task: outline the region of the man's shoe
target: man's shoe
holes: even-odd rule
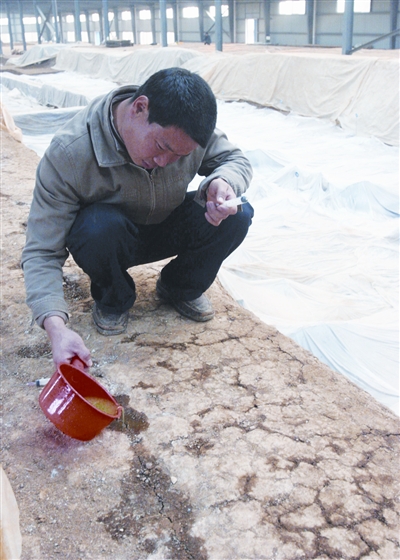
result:
[[[92,316],[98,332],[104,335],[108,336],[121,334],[126,331],[128,320],[129,311],[126,311],[120,314],[108,313],[104,312],[100,310],[95,301],[93,309]]]
[[[198,322],[203,322],[211,320],[215,314],[210,301],[204,294],[194,300],[186,301],[178,300],[170,296],[167,288],[162,282],[161,277],[158,278],[156,286],[156,289],[158,296],[171,304],[181,315]]]

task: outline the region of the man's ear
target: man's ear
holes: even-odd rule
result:
[[[149,103],[147,96],[142,95],[135,99],[133,103],[132,104],[132,111],[136,114],[143,113],[143,112],[147,114],[148,113]]]

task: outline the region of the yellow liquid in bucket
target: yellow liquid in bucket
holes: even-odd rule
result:
[[[109,400],[104,398],[96,397],[86,397],[86,401],[99,410],[104,413],[113,416],[117,413],[117,408],[115,404]]]

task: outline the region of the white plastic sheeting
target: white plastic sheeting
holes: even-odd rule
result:
[[[36,45],[25,52],[21,55],[10,57],[5,64],[22,68],[42,63],[44,62],[55,63],[58,53],[62,50],[70,47],[66,44],[49,44],[45,45]]]
[[[0,87],[1,94],[5,104],[12,114],[16,125],[24,130],[24,143],[30,148],[42,156],[56,130],[92,99],[98,95],[106,94],[111,90],[118,87],[115,83],[72,73],[62,73],[35,75],[16,75],[3,71]]]
[[[56,55],[54,68],[123,84],[140,84],[159,69],[174,66],[181,66],[198,73],[209,83],[217,97],[226,100],[242,100],[309,117],[325,118],[358,135],[373,136],[389,144],[399,145],[399,55],[387,57],[369,50],[361,51],[352,56],[342,56],[333,49],[300,51],[288,50],[270,51],[265,47],[258,52],[238,55],[207,50],[207,54],[192,49],[176,47],[165,48],[154,46],[149,48],[111,49],[76,44],[69,47],[65,45],[34,46],[18,60],[10,60],[15,64],[23,65],[44,60],[46,56]]]
[[[149,49],[142,49],[131,51],[104,50],[85,48],[77,48],[60,52],[57,58],[55,69],[71,72],[77,72],[97,78],[110,80],[120,84],[134,84],[139,85],[158,70],[169,67],[180,67],[192,59],[201,57],[200,53],[194,50],[172,47],[161,49],[156,46]]]
[[[91,99],[98,95],[105,94],[118,85],[106,80],[94,79],[87,76],[81,76],[78,78],[74,73],[58,73],[38,75],[17,75],[4,71],[1,75],[1,82],[3,86],[9,90],[15,89],[40,105],[59,108],[79,106],[86,106]],[[68,75],[72,78],[72,82],[68,83]]]
[[[286,116],[268,109],[258,109],[245,104],[228,104],[220,112],[219,125],[244,148],[256,172],[248,195],[256,210],[254,223],[247,238],[239,249],[226,260],[219,274],[222,283],[233,296],[267,323],[272,324],[334,369],[342,373],[398,413],[399,359],[398,304],[398,223],[399,205],[398,148],[387,146],[375,139],[358,138],[325,121],[292,115]]]
[[[229,138],[245,151],[254,166],[254,179],[248,194],[255,209],[255,219],[248,236],[239,249],[225,261],[219,275],[221,282],[236,300],[267,323],[275,326],[334,369],[344,374],[398,414],[398,368],[399,346],[398,319],[398,184],[398,148],[386,145],[374,138],[359,138],[324,120],[282,114],[271,109],[254,107],[245,103],[227,103],[220,101],[218,126],[227,132]],[[83,76],[66,73],[56,75],[65,80],[69,90],[78,89]],[[36,133],[48,129],[48,112],[36,112]],[[12,108],[15,101],[10,103],[10,112],[19,113],[16,123],[25,131],[21,111]],[[30,135],[31,147],[40,137]],[[3,99],[6,106],[8,94],[4,93]],[[44,80],[51,80],[51,76],[40,76]],[[109,83],[109,90],[116,85]]]
[[[283,52],[252,54],[242,56],[226,55],[222,57],[194,58],[186,63],[185,67],[200,74],[211,86],[218,97],[227,100],[244,100],[275,108],[281,111],[290,111],[304,116],[325,118],[340,124],[344,129],[365,135],[372,135],[390,144],[399,144],[399,58],[383,60],[378,57],[359,57],[330,54],[329,50],[323,54]]]

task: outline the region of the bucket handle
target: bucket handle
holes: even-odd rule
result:
[[[82,371],[85,371],[86,367],[87,367],[85,363],[77,356],[74,356],[71,361],[71,366],[72,366]]]

